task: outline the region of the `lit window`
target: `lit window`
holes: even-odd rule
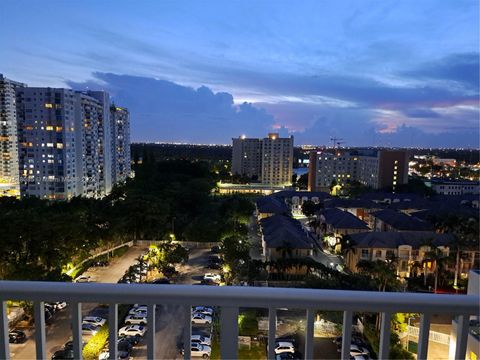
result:
[[[47,147],[54,147],[54,144],[52,143],[47,143]]]
[[[53,108],[53,104],[49,103],[45,103],[45,108]]]
[[[46,130],[48,131],[52,131],[53,130],[53,126],[46,126]]]

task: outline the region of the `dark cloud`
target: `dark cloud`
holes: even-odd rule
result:
[[[436,118],[440,117],[440,114],[430,109],[422,108],[415,108],[411,109],[406,109],[402,111],[405,115],[411,118]]]
[[[132,139],[140,141],[172,141],[226,143],[230,142],[230,138],[245,133],[252,136],[264,136],[271,128],[274,121],[273,116],[249,103],[245,103],[238,106],[234,105],[232,94],[221,92],[215,93],[207,87],[203,86],[197,89],[183,86],[167,81],[150,78],[104,73],[94,73],[95,80],[80,83],[68,82],[69,86],[76,89],[103,89],[110,93],[117,104],[128,107],[132,115]]]
[[[403,72],[403,75],[410,76],[421,79],[429,80],[442,80],[453,81],[463,85],[465,88],[475,90],[478,94],[480,78],[480,53],[462,53],[460,54],[453,54],[445,57],[435,62],[425,63],[410,71]]]

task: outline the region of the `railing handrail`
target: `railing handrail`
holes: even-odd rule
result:
[[[385,292],[333,290],[295,288],[276,288],[225,286],[218,287],[206,286],[139,284],[83,283],[22,281],[0,281],[0,300],[66,301],[79,302],[118,303],[132,303],[161,304],[230,306],[253,307],[282,307],[319,309],[345,311],[390,312],[447,313],[453,315],[464,314],[477,315],[480,297],[475,295],[461,295]]]

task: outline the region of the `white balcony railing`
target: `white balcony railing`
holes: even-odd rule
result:
[[[111,359],[117,359],[117,304],[141,303],[148,304],[147,358],[155,359],[155,304],[172,304],[185,306],[185,311],[190,312],[193,305],[206,305],[220,307],[220,350],[222,359],[233,359],[237,357],[239,307],[269,308],[268,359],[274,359],[274,346],[277,308],[289,308],[306,309],[306,330],[304,355],[306,359],[313,359],[313,337],[315,311],[320,310],[343,311],[343,324],[342,359],[349,359],[353,313],[358,311],[382,313],[379,359],[387,359],[389,352],[390,322],[392,313],[421,313],[417,359],[426,359],[431,314],[450,314],[455,316],[457,326],[455,359],[465,359],[470,315],[478,315],[480,298],[472,295],[448,295],[405,293],[388,293],[353,291],[282,288],[236,287],[221,287],[177,285],[117,284],[88,283],[84,284],[49,282],[0,281],[0,359],[9,359],[8,324],[6,310],[6,300],[28,300],[34,302],[36,353],[38,359],[46,359],[46,350],[44,302],[65,301],[69,302],[72,310],[72,329],[75,359],[82,359],[81,303],[109,303],[109,353]],[[191,325],[190,316],[186,316],[184,344],[190,344]],[[190,358],[190,346],[185,346],[185,359]]]

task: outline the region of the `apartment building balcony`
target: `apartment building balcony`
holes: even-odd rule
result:
[[[154,359],[156,346],[155,331],[155,313],[157,305],[182,305],[187,314],[184,326],[184,344],[190,344],[191,322],[189,314],[193,306],[201,305],[218,307],[220,315],[220,352],[223,359],[237,359],[238,339],[238,322],[239,308],[269,308],[268,359],[275,359],[274,348],[276,324],[276,309],[285,308],[306,309],[306,321],[304,357],[309,360],[313,358],[314,317],[318,310],[343,311],[343,324],[342,359],[350,359],[350,352],[352,317],[355,312],[382,313],[379,359],[388,359],[390,342],[391,316],[396,312],[421,314],[417,359],[426,359],[430,324],[430,317],[434,314],[449,314],[455,317],[456,329],[456,345],[453,353],[455,359],[465,359],[466,350],[469,333],[469,319],[471,315],[478,315],[479,296],[470,295],[442,295],[411,293],[387,293],[356,291],[279,288],[190,286],[186,285],[118,284],[0,281],[0,359],[10,359],[6,305],[6,300],[24,300],[33,301],[35,325],[36,357],[40,359],[46,358],[46,335],[44,309],[44,302],[66,301],[70,304],[74,354],[76,359],[82,359],[82,303],[100,303],[109,305],[109,349],[110,359],[117,359],[117,345],[118,304],[130,304],[139,303],[148,305],[148,329],[146,336],[148,359]],[[186,345],[184,359],[190,359],[190,347]]]

